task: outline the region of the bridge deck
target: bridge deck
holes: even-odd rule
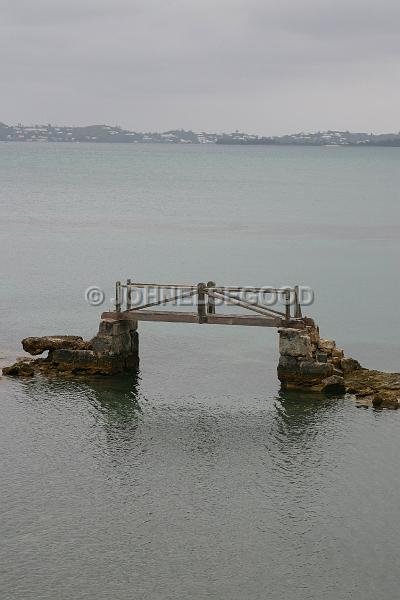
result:
[[[270,317],[254,315],[220,314],[208,314],[200,320],[198,313],[190,312],[162,311],[160,310],[154,311],[140,310],[118,311],[102,313],[101,319],[131,320],[138,321],[171,322],[178,323],[178,322],[185,323],[234,325],[251,326],[274,327],[281,327],[284,323],[284,319],[277,317]]]

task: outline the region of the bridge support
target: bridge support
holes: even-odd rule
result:
[[[99,327],[99,331],[95,337],[90,340],[90,344],[93,350],[100,356],[111,358],[117,371],[125,371],[137,367],[139,362],[139,336],[137,330],[137,321],[129,320],[101,319]]]
[[[131,371],[139,366],[139,340],[137,330],[137,322],[112,319],[101,319],[97,335],[88,342],[77,336],[51,336],[26,338],[21,342],[25,351],[35,356],[48,351],[47,357],[34,360],[30,359],[24,359],[7,368],[3,369],[3,373],[14,376],[31,376],[38,372],[46,373],[54,375],[72,374],[93,375],[114,375],[119,373]]]
[[[320,339],[319,328],[312,323],[301,329],[288,327],[279,329],[279,349],[280,355],[278,367],[278,376],[284,388],[303,389],[311,391],[338,392],[344,392],[345,388],[343,375],[349,360],[344,357],[344,353],[342,349],[337,348],[334,340]]]

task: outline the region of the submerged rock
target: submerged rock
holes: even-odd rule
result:
[[[349,373],[345,374],[346,391],[357,399],[362,401],[364,405],[372,406],[375,408],[386,408],[395,409],[399,408],[400,396],[400,373],[389,373],[373,370],[359,368]]]

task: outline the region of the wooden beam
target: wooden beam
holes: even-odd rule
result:
[[[210,314],[215,314],[215,300],[213,296],[209,294],[208,293],[208,298],[207,313]],[[211,281],[210,280],[207,284],[207,289],[214,288],[215,288],[216,284],[215,282]]]
[[[132,282],[128,285],[133,288],[145,288],[150,287],[148,288],[182,289],[193,289],[197,288],[197,285],[177,284],[170,284],[148,283],[142,283]],[[126,285],[122,286],[126,288]]]
[[[294,288],[295,302],[295,318],[302,318],[302,311],[301,306],[299,300],[299,286],[295,286]]]
[[[198,310],[198,315],[199,323],[205,323],[207,319],[206,316],[206,303],[205,296],[206,284],[202,282],[198,284],[197,289],[198,300],[197,304]]]
[[[118,313],[116,312],[106,312],[102,313],[101,318],[104,319],[129,320],[136,321],[175,322],[190,323],[198,323],[199,321],[197,313],[188,312],[166,311],[146,311],[148,310],[140,311],[131,310]]]
[[[131,281],[129,278],[126,283],[127,290],[126,309],[129,310],[131,309],[132,304],[131,299],[132,301],[132,290]]]
[[[116,282],[115,297],[115,303],[116,311],[119,312],[121,311],[122,301],[121,286],[121,282],[119,281]]]
[[[280,328],[283,324],[283,319],[276,317],[267,318],[269,317],[253,315],[231,315],[215,314],[213,315],[208,315],[207,320],[208,324],[235,325],[250,326],[273,327]]]
[[[165,311],[136,311],[133,310],[121,312],[105,312],[101,314],[101,319],[144,321],[163,322],[199,323],[199,317],[197,313],[187,312]],[[251,326],[274,327],[281,327],[284,323],[283,319],[276,317],[269,317],[253,315],[245,315],[221,314],[215,315],[208,314],[205,323],[212,324],[235,325]]]
[[[285,299],[286,305],[285,309],[286,317],[286,321],[290,321],[291,317],[291,307],[290,303],[291,297],[290,299],[291,294],[291,290],[289,289],[287,289],[285,293]]]
[[[243,292],[260,293],[264,292],[265,293],[281,293],[285,292],[287,288],[273,288],[265,287],[243,286],[216,286],[212,288],[211,287],[211,291],[215,291],[222,292],[226,291],[231,292]]]

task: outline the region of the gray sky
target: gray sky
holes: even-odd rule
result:
[[[211,131],[231,131],[236,129],[268,134],[332,128],[362,131],[398,131],[400,127],[399,109],[400,105],[400,2],[396,0],[369,1],[365,0],[0,0],[1,15],[0,22],[0,122],[77,124],[100,123],[118,124],[136,130],[163,130],[179,127]]]

